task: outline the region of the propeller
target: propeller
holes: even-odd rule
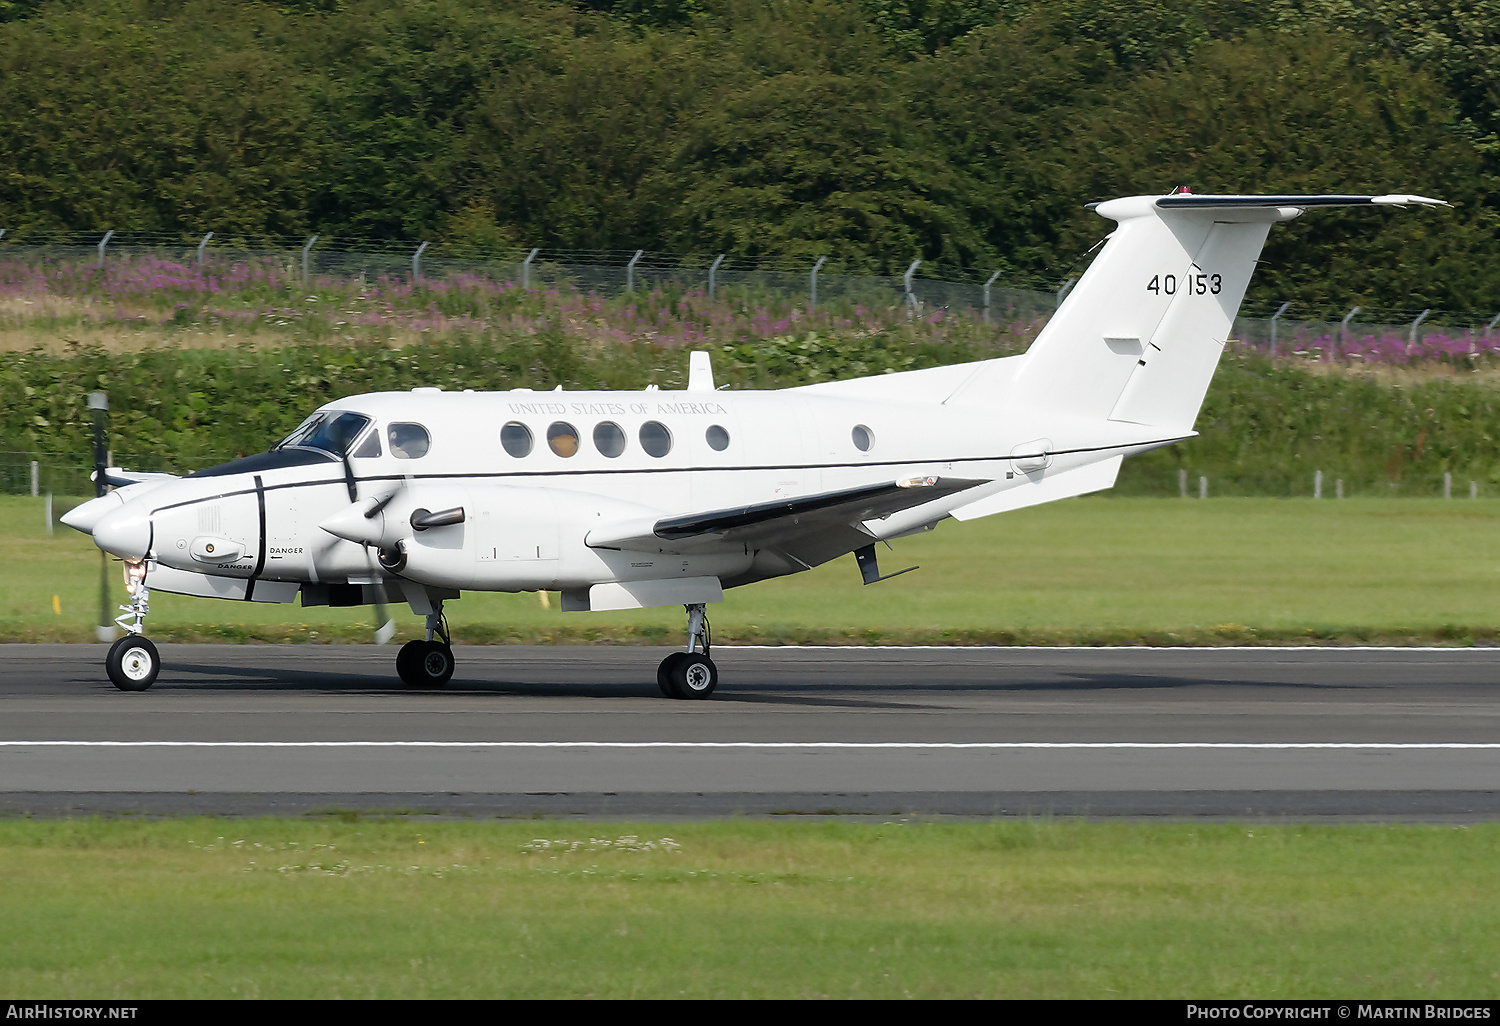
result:
[[[384,578],[378,558],[372,556],[370,544],[363,544],[363,550],[373,578],[377,581],[375,607],[377,627],[373,635],[376,645],[383,645],[389,642],[395,633],[394,619],[389,614],[385,599]],[[352,467],[350,452],[354,439],[348,439],[342,448],[341,458],[346,486],[351,503],[359,501],[358,483]],[[366,512],[366,517],[371,518],[383,508],[396,493],[392,493],[375,504],[372,510]]]

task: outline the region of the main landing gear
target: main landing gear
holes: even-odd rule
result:
[[[123,614],[114,621],[128,633],[113,644],[106,658],[106,671],[113,685],[123,691],[144,691],[153,685],[161,666],[160,656],[154,644],[143,636],[144,619],[149,610],[149,590],[145,583],[146,567],[144,561],[126,561],[124,568],[125,584],[131,601],[130,605],[120,606]]]
[[[710,630],[704,603],[685,605],[689,618],[687,647],[685,651],[672,653],[663,660],[658,669],[657,680],[663,696],[676,699],[705,699],[711,695],[719,681],[717,667],[710,657]],[[701,643],[702,652],[696,651]]]
[[[439,687],[447,683],[454,673],[455,665],[448,628],[442,613],[441,601],[434,601],[434,612],[426,615],[426,639],[408,642],[399,650],[396,660],[397,674],[403,682],[414,687]]]

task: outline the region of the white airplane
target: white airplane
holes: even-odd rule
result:
[[[799,572],[853,552],[865,585],[880,581],[875,544],[930,530],[945,518],[963,521],[1112,487],[1123,458],[1188,438],[1270,226],[1314,207],[1447,205],[1421,196],[1216,196],[1179,194],[1122,198],[1090,206],[1118,227],[1025,355],[771,391],[717,391],[706,353],[693,352],[685,390],[447,392],[433,388],[352,396],[324,405],[269,451],[183,477],[108,472],[117,489],[71,510],[62,520],[123,561],[131,601],[117,621],[127,632],[107,655],[108,676],[120,690],[144,691],[157,677],[161,657],[142,633],[151,590],[248,601],[341,606],[403,601],[426,621],[425,639],[403,645],[395,662],[400,678],[412,686],[441,686],[455,669],[443,607],[463,591],[560,591],[564,611],[683,605],[688,613],[688,645],[663,660],[657,678],[664,694],[679,699],[707,698],[718,684],[705,609],[729,588]]]

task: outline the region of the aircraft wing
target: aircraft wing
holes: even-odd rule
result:
[[[670,553],[700,551],[707,548],[775,548],[810,566],[868,544],[871,536],[857,525],[989,482],[982,480],[924,476],[740,507],[624,523],[589,532],[585,542],[589,547]]]

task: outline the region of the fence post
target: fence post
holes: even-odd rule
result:
[[[709,284],[708,295],[711,301],[715,299],[716,287],[716,274],[717,270],[724,260],[726,255],[721,252],[713,262],[709,270]],[[815,305],[815,279],[814,281],[814,307]]]
[[[4,235],[5,235],[6,229],[0,229],[0,239],[3,239]]]
[[[1336,499],[1342,500],[1344,497],[1344,484],[1343,479],[1337,479],[1335,483],[1336,484],[1335,495]]]
[[[46,533],[49,537],[54,534],[53,523],[53,496],[50,490],[46,493],[44,514],[46,523]]]
[[[429,241],[423,241],[418,247],[414,253],[412,259],[412,280],[414,285],[421,278],[420,267],[421,256],[425,250],[430,245]]]
[[[113,234],[113,230],[108,230],[97,245],[98,255],[97,266],[101,269],[104,265],[104,261],[105,249]]]
[[[1410,325],[1407,353],[1409,354],[1414,346],[1416,341],[1416,335],[1418,327],[1431,311],[1431,307],[1422,311]]]
[[[817,277],[820,269],[826,262],[828,258],[823,256],[818,258],[810,273],[810,302],[809,313],[815,313],[817,304]]]
[[[1496,324],[1500,322],[1500,314],[1498,314],[1485,326],[1484,337],[1488,338]],[[3,236],[3,231],[0,231],[0,236]]]
[[[304,288],[308,287],[309,279],[309,252],[320,236],[314,235],[308,239],[306,245],[302,248],[301,255],[302,276]]]
[[[210,231],[201,240],[197,248],[197,262],[200,269],[203,265],[205,260],[205,250],[208,243],[212,238],[214,233]]]
[[[644,250],[637,250],[627,265],[627,287],[626,291],[629,293],[634,291],[634,271],[637,263],[643,254]]]
[[[1057,292],[1056,308],[1060,308],[1064,299],[1079,279],[1075,277],[1067,280]]]
[[[1339,345],[1341,349],[1347,346],[1347,336],[1348,326],[1353,317],[1363,308],[1356,304],[1340,322],[1339,339]]]
[[[1323,474],[1321,470],[1316,470],[1314,477],[1314,493],[1313,497],[1316,499],[1322,499]]]
[[[1178,479],[1180,496],[1184,499],[1188,497],[1188,475],[1185,468],[1180,468],[1178,474]]]
[[[992,323],[990,309],[990,289],[992,284],[1002,272],[998,268],[983,285],[983,318],[986,324]]]
[[[1452,487],[1452,476],[1451,472],[1445,472],[1443,486],[1443,498],[1447,500],[1451,499]]]
[[[1270,320],[1270,355],[1275,355],[1278,343],[1278,320],[1292,304],[1291,302],[1284,302],[1273,315]]]
[[[917,305],[912,286],[912,277],[922,261],[918,259],[912,262],[903,276],[905,300],[911,311],[916,312]]]
[[[1478,482],[1471,480],[1469,484],[1470,499],[1478,499]]]
[[[530,267],[533,260],[539,251],[539,248],[532,248],[525,259],[522,263],[522,282],[523,290],[529,289],[530,283]]]
[[[31,497],[37,497],[39,493],[39,461],[31,461],[30,466],[30,493]]]
[[[1208,478],[1205,476],[1200,476],[1199,481],[1199,499],[1206,499],[1208,494]]]

